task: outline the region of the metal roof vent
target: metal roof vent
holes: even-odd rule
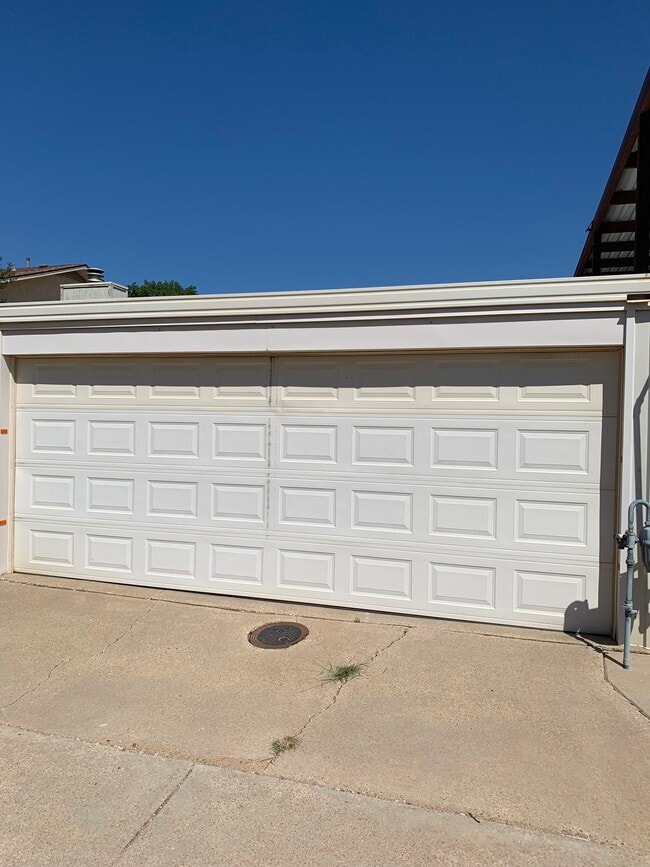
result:
[[[104,282],[104,270],[99,268],[93,268],[89,267],[87,270],[87,276],[88,282]]]

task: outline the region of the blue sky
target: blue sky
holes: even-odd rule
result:
[[[4,0],[0,72],[2,99],[0,255],[17,263],[85,262],[102,268],[117,283],[165,278],[196,284],[202,292],[279,290],[543,277],[571,274],[649,62],[650,5],[646,0],[565,2],[486,0],[188,0]]]

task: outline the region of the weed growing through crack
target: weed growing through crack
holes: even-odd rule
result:
[[[322,670],[322,675],[321,679],[322,683],[336,683],[343,684],[356,677],[360,676],[365,666],[363,663],[351,663],[335,666],[330,663]]]
[[[361,618],[359,617],[354,617],[353,622],[355,623],[359,623],[361,622]]]
[[[288,735],[283,738],[274,740],[271,745],[271,751],[274,758],[276,758],[286,752],[294,750],[298,747],[300,741],[298,737],[293,735]]]

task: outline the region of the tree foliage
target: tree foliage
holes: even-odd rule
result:
[[[142,284],[132,283],[128,285],[128,296],[134,297],[171,296],[176,295],[198,295],[197,289],[195,285],[183,286],[178,281],[155,281],[145,280]]]
[[[3,257],[0,257],[0,284],[7,282],[11,279],[11,273],[14,266],[12,263],[3,264]]]

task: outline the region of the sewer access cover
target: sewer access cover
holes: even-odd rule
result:
[[[293,645],[303,640],[309,633],[308,628],[298,623],[288,622],[277,622],[275,623],[269,623],[259,627],[249,633],[248,638],[249,642],[256,647],[267,649],[282,649]]]

